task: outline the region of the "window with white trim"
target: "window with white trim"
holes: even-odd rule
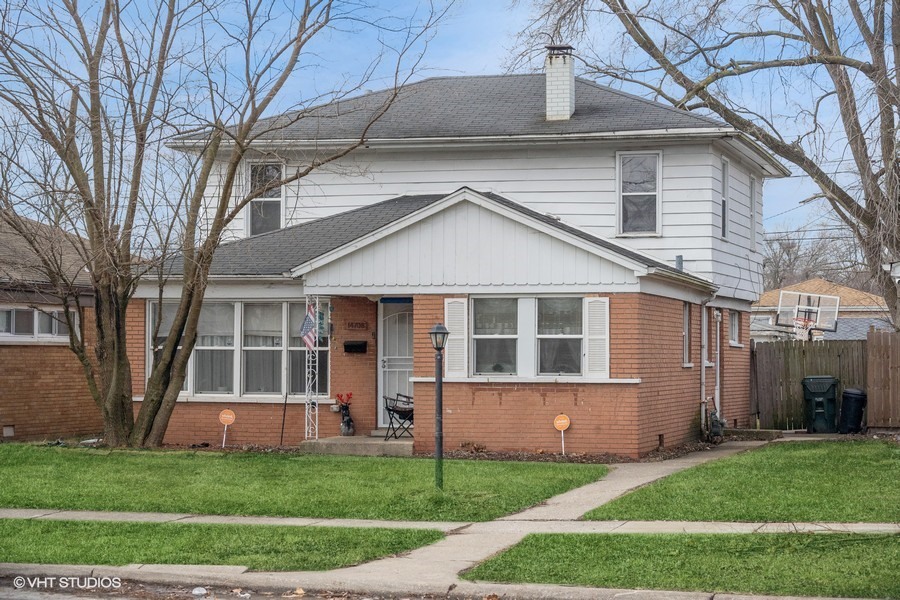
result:
[[[659,169],[660,155],[656,153],[620,153],[618,157],[619,189],[619,231],[623,234],[659,234]]]
[[[477,298],[472,301],[473,332],[472,330],[474,374],[478,375],[517,374],[518,317],[518,300],[514,298]]]
[[[558,374],[578,374],[582,372],[583,298],[539,298],[537,302],[538,324],[537,330],[538,358],[538,375]]]
[[[688,302],[683,302],[683,364],[687,365],[687,364],[691,363],[691,304]]]
[[[283,328],[283,307],[281,303],[244,303],[243,308],[243,388],[244,394],[281,394],[282,362],[284,345]]]
[[[306,368],[307,348],[300,333],[306,314],[307,308],[305,303],[289,303],[289,363],[290,393],[296,395],[304,395],[306,391]],[[329,341],[326,316],[323,308],[318,315],[318,333],[314,350],[317,354],[316,393],[320,395],[328,395],[329,375],[328,365],[329,357]]]
[[[279,229],[282,223],[282,213],[283,185],[277,185],[266,190],[258,197],[250,201],[247,212],[249,222],[248,229],[249,236],[256,235]],[[278,162],[270,162],[268,163],[251,163],[249,167],[250,191],[253,192],[279,181],[283,178],[283,164]]]
[[[37,309],[29,307],[7,306],[9,307],[0,307],[0,340],[7,341],[57,341],[62,342],[68,340],[69,330],[64,311],[60,309]]]
[[[751,252],[757,252],[758,247],[757,240],[758,233],[757,210],[757,197],[758,193],[757,186],[757,181],[755,177],[751,177],[750,180],[749,194],[750,214],[750,248]]]
[[[541,377],[580,377],[609,378],[609,298],[568,296],[548,297],[510,297],[445,298],[445,322],[450,332],[445,352],[445,373],[448,378],[487,377],[495,376],[524,378]],[[471,325],[468,315],[472,313]]]
[[[736,344],[740,344],[741,313],[736,311],[731,311],[729,316],[730,320],[729,326],[730,342]]]
[[[721,178],[720,185],[721,207],[721,236],[723,239],[728,237],[729,206],[730,184],[729,161],[722,158],[721,165]]]
[[[178,303],[164,302],[161,306],[157,304],[150,305],[150,336],[155,330],[156,334],[151,343],[151,355],[154,361],[157,360],[173,323],[178,306]],[[182,391],[187,391],[190,377],[190,367],[186,372],[186,376],[182,386]],[[157,319],[161,323],[157,331],[156,327]],[[181,344],[178,344],[177,349],[182,348]]]
[[[214,302],[204,303],[201,310],[197,328],[197,338],[193,354],[194,368],[194,393],[231,394],[234,390],[234,354],[235,326],[234,322],[235,308],[234,303]]]
[[[290,396],[306,396],[306,347],[299,333],[307,310],[304,302],[237,302],[205,301],[201,310],[196,345],[189,360],[183,392],[188,395],[226,395],[231,396],[282,397],[286,385]],[[316,395],[328,396],[329,366],[328,303],[323,301],[318,315],[318,337],[316,350],[319,354]],[[162,306],[161,325],[155,339],[150,341],[153,356],[157,356],[173,323],[177,303],[164,302]],[[151,331],[155,327],[158,305],[154,303],[149,306]]]

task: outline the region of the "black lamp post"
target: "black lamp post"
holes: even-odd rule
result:
[[[444,325],[439,323],[432,328],[429,333],[433,347],[436,351],[435,360],[435,485],[439,490],[443,490],[443,467],[442,463],[443,457],[442,396],[442,374],[443,351],[450,333]]]

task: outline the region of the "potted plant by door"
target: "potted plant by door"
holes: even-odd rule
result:
[[[347,392],[346,397],[342,394],[336,394],[338,400],[342,418],[341,423],[340,432],[342,436],[353,436],[355,433],[354,421],[350,415],[350,407],[352,396],[352,392]]]

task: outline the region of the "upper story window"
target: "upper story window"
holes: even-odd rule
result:
[[[723,159],[721,163],[721,187],[720,191],[721,201],[721,238],[728,238],[729,204],[730,176],[729,169],[730,166],[728,160]]]
[[[283,186],[279,185],[266,190],[257,198],[250,201],[247,213],[249,221],[248,230],[250,235],[256,235],[279,229],[282,224],[282,216]],[[250,164],[250,190],[254,191],[281,180],[283,176],[283,164],[276,162],[270,163],[256,163]]]
[[[660,192],[660,153],[619,153],[619,228],[620,234],[659,234]]]
[[[40,310],[24,307],[0,307],[0,338],[9,341],[25,341],[29,340],[64,341],[68,340],[69,331],[64,312],[60,310]]]

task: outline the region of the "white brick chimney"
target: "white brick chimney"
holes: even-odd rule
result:
[[[575,85],[573,47],[566,45],[550,45],[545,47],[548,52],[545,64],[546,90],[546,119],[549,121],[570,119],[575,110],[575,99],[574,95]]]

